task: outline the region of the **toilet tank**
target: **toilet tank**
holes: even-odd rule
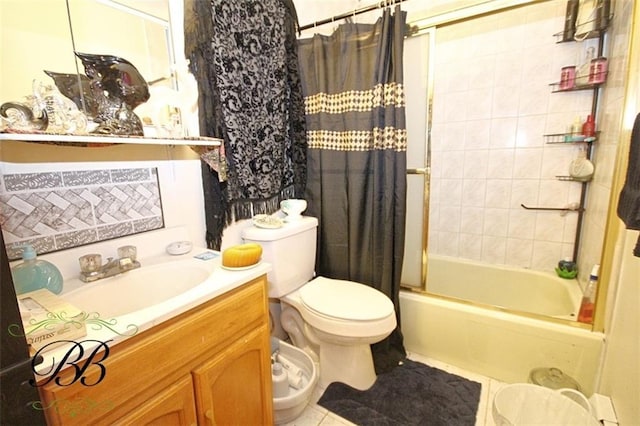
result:
[[[317,230],[318,222],[316,218],[306,216],[301,219],[291,222],[285,222],[281,228],[273,229],[268,229],[251,226],[242,231],[243,242],[251,242],[260,244],[263,249],[262,259],[272,265],[272,270],[268,273],[269,291],[269,297],[279,298],[295,290],[313,278],[315,263]]]

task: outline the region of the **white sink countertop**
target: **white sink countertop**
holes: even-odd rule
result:
[[[142,267],[122,274],[85,284],[76,275],[64,280],[64,291],[58,296],[83,311],[87,335],[73,340],[78,343],[82,342],[84,353],[78,360],[87,358],[97,349],[104,350],[102,342],[107,342],[109,348],[158,324],[230,291],[251,280],[267,273],[272,269],[270,264],[262,262],[251,267],[232,270],[222,267],[220,252],[195,247],[189,253],[181,255],[157,254],[153,257],[139,258]],[[71,342],[41,353],[45,360],[34,368],[38,381],[52,374],[67,355],[69,360],[76,360],[79,351]],[[186,271],[183,275],[178,271]]]

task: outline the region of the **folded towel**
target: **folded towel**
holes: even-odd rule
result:
[[[626,180],[619,197],[617,212],[618,216],[622,219],[628,229],[635,230],[640,230],[640,113],[636,117],[631,136],[628,167],[626,175]],[[634,256],[640,257],[640,238],[639,236],[634,252]]]

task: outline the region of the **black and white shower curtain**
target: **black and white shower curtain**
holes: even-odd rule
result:
[[[396,309],[398,327],[387,340],[372,346],[377,373],[388,370],[405,356],[400,327],[399,292],[404,246],[406,198],[406,155],[405,96],[403,90],[402,58],[406,15],[397,5],[393,14],[388,7],[375,24],[343,23],[330,37],[317,34],[311,38],[298,40],[298,56],[305,103],[308,150],[306,197],[309,205],[306,214],[317,217],[319,221],[316,273],[328,277],[355,281],[377,288],[391,298]]]

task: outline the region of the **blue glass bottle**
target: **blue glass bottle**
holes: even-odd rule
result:
[[[57,267],[50,262],[37,258],[36,252],[32,246],[25,245],[22,255],[23,262],[14,266],[11,270],[15,288],[18,295],[44,288],[56,294],[61,293],[63,286],[63,281],[62,276]]]

